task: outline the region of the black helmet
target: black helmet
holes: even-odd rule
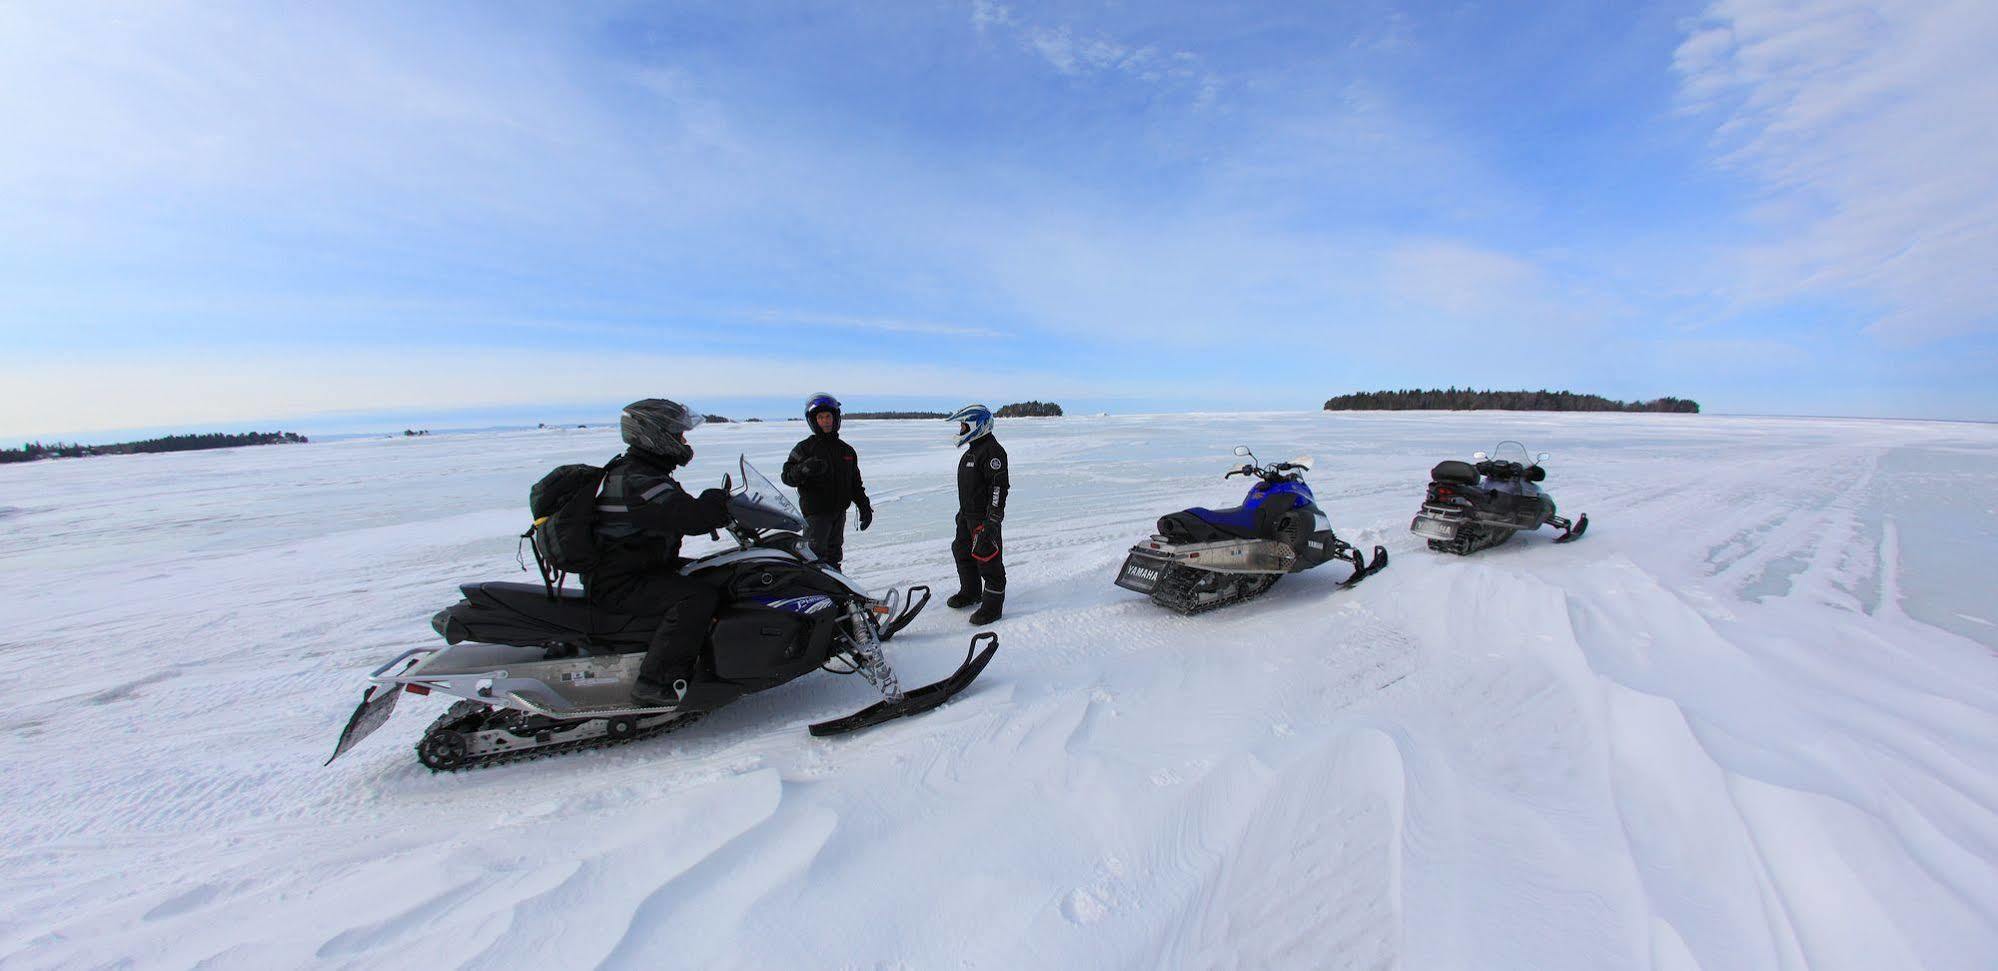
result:
[[[654,455],[674,465],[681,465],[691,460],[694,452],[684,439],[684,434],[705,422],[703,416],[674,401],[654,398],[634,402],[624,408],[620,420],[621,435],[627,446]]]
[[[830,411],[834,417],[832,432],[836,433],[840,430],[841,416],[841,403],[829,393],[820,392],[809,397],[806,404],[805,417],[812,432],[817,435],[819,431],[815,418],[819,412]]]

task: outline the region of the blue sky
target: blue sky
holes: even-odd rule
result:
[[[1725,412],[1998,418],[1998,85],[1998,5],[1976,2],[1042,4],[938,1],[868,5],[670,4],[8,4],[0,22],[0,440],[141,428],[354,426],[609,414],[632,397],[678,396],[715,411],[781,416],[808,391],[830,388],[856,408],[1039,398],[1108,411],[1309,408],[1335,392],[1405,386],[1552,387],[1627,397],[1683,395]]]

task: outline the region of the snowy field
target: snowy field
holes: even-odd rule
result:
[[[426,623],[464,581],[513,578],[528,485],[551,465],[614,455],[614,430],[451,435],[0,466],[0,668],[12,708],[0,729],[0,967],[823,968],[1994,968],[1998,943],[1998,425],[1689,416],[1309,413],[1001,421],[1016,483],[1008,522],[1010,595],[999,654],[975,688],[934,714],[823,741],[803,728],[871,701],[859,679],[814,675],[731,706],[685,732],[613,749],[448,776],[421,769],[410,747],[443,701],[409,696],[390,723],[335,766],[321,768],[373,665],[434,638]],[[1340,564],[1285,579],[1260,602],[1182,619],[1110,584],[1124,551],[1166,510],[1239,503],[1241,481],[1220,479],[1238,442],[1269,460],[1314,453],[1311,481],[1342,538],[1391,550],[1390,568],[1348,592]],[[848,570],[871,584],[932,583],[938,601],[889,648],[907,683],[935,679],[958,662],[971,628],[945,607],[954,456],[944,422],[851,423],[880,521],[848,537]],[[1429,554],[1407,530],[1432,464],[1505,439],[1553,453],[1547,485],[1565,514],[1590,513],[1586,539],[1555,547],[1547,530],[1464,560]],[[801,423],[702,428],[689,485],[714,485],[740,452],[773,474]]]

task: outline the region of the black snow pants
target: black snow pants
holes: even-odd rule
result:
[[[718,607],[719,591],[707,581],[673,572],[646,572],[594,579],[587,587],[593,603],[608,610],[638,615],[661,614],[661,624],[652,637],[638,676],[640,683],[658,690],[670,689],[674,680],[686,679],[692,682],[699,655]]]
[[[956,519],[956,530],[951,549],[958,573],[961,591],[975,593],[983,592],[993,594],[1004,595],[1006,577],[998,525],[985,527],[992,534],[989,538],[996,552],[992,558],[982,562],[972,555],[972,525],[961,513]]]
[[[835,569],[839,569],[843,560],[844,532],[847,516],[844,506],[840,511],[835,513],[807,514],[805,538],[819,557]]]

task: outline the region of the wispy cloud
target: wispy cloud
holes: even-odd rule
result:
[[[1777,238],[1749,252],[1750,298],[1780,300],[1843,291],[1868,297],[1880,308],[1871,332],[1893,342],[1915,342],[1998,329],[1998,128],[1989,120],[1998,95],[1998,5],[1982,0],[1846,0],[1801,5],[1787,0],[1718,0],[1689,29],[1674,58],[1686,111],[1717,119],[1722,162],[1759,180],[1768,193],[1761,214]]]
[[[759,310],[740,315],[739,319],[774,325],[804,325],[888,333],[918,334],[955,337],[1000,338],[1012,336],[1006,332],[984,327],[939,322],[789,310]]]
[[[1012,7],[990,0],[971,0],[970,17],[978,32],[1003,31],[1015,38],[1023,50],[1036,56],[1060,74],[1078,78],[1110,73],[1149,84],[1191,88],[1197,108],[1209,106],[1219,97],[1224,83],[1218,73],[1208,69],[1197,52],[1128,43],[1101,32],[1082,32],[1067,24],[1039,23],[1020,16]]]

